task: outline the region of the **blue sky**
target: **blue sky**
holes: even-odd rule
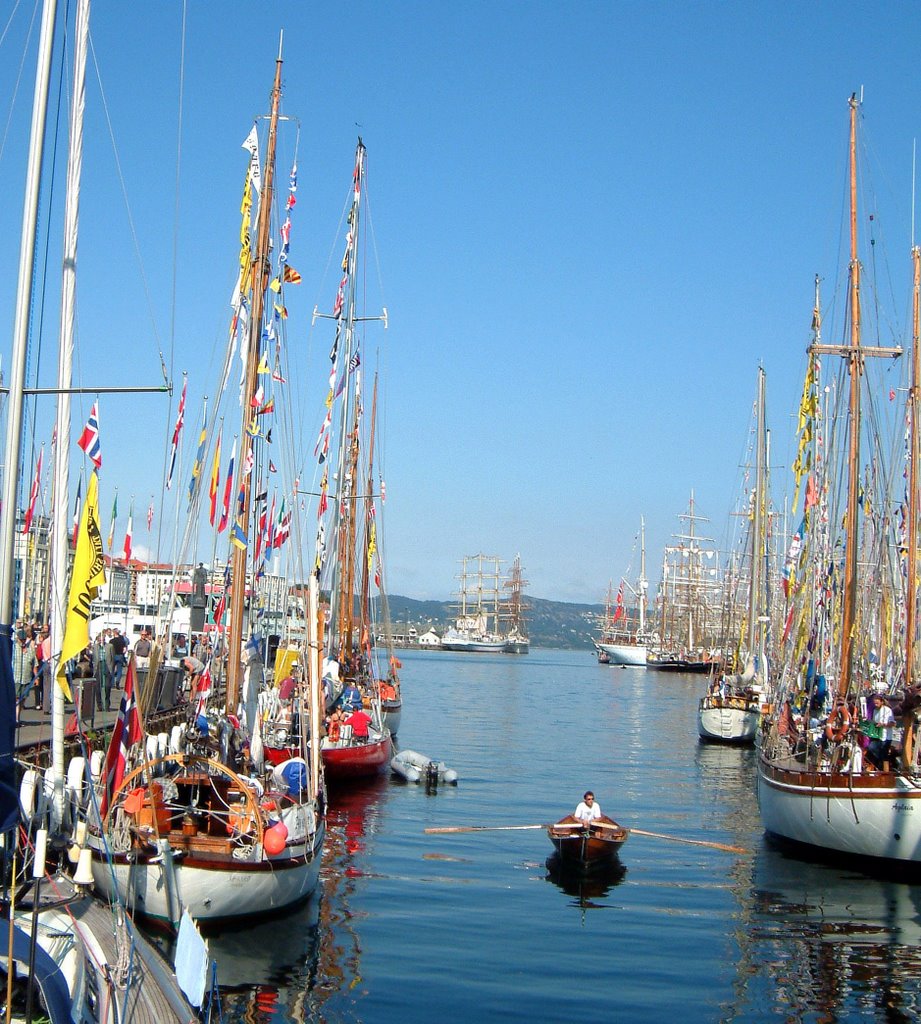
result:
[[[328,336],[309,328],[313,307],[329,308],[336,290],[343,211],[359,129],[368,148],[374,255],[391,326],[380,332],[389,591],[415,597],[449,598],[462,556],[482,551],[510,560],[520,551],[531,594],[560,600],[600,601],[608,582],[628,570],[641,514],[646,517],[650,577],[692,491],[718,540],[736,502],[759,361],[766,368],[776,497],[782,503],[817,272],[830,299],[841,263],[848,95],[864,87],[864,139],[873,190],[876,268],[891,298],[893,332],[901,338],[908,312],[912,145],[921,127],[917,47],[921,18],[916,4],[746,3],[188,3],[179,190],[176,184],[182,8],[178,3],[126,4],[96,0],[91,18],[94,47],[142,263],[138,263],[94,67],[89,74],[78,284],[79,376],[84,383],[156,384],[161,347],[176,379],[190,372],[186,474],[203,394],[213,395],[237,257],[244,137],[267,105],[280,29],[285,29],[283,113],[299,121],[299,189],[290,259],[305,281],[289,299],[288,347],[303,359],[297,390],[309,449],[322,414]],[[0,211],[0,323],[10,339],[34,61],[34,41],[13,99],[34,5],[6,0],[0,6],[0,171],[6,188]],[[165,442],[176,411],[166,398],[103,398],[103,509],[118,485],[120,509],[135,494],[135,542],[148,543],[139,522],[153,493],[159,517]],[[41,343],[46,353],[56,342],[56,274],[52,272]],[[279,172],[284,181],[297,138],[291,121],[282,133]],[[38,414],[37,437],[50,437],[50,408]],[[76,430],[92,404],[86,397],[73,405]]]

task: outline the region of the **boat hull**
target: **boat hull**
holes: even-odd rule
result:
[[[921,792],[911,780],[894,773],[854,774],[807,772],[778,767],[762,759],[758,776],[758,797],[763,826],[771,834],[796,843],[843,855],[894,861],[921,868]]]
[[[446,639],[442,638],[441,649],[447,651],[462,653],[505,653],[506,645],[504,640],[498,640],[494,641],[486,640]]]
[[[634,666],[645,667],[647,663],[647,649],[645,645],[640,645],[605,643],[598,643],[598,649],[607,655],[609,664],[624,666]]]
[[[412,750],[406,749],[396,754],[391,760],[390,765],[392,772],[402,777],[405,781],[415,783],[419,782],[456,784],[458,777],[457,772],[453,769],[448,768],[444,762],[433,760],[424,755]]]
[[[321,820],[316,831],[307,843],[293,844],[277,857],[263,857],[250,861],[227,859],[221,862],[207,861],[191,856],[174,858],[172,872],[168,871],[154,849],[148,854],[131,853],[131,860],[123,854],[112,855],[111,865],[96,847],[93,851],[93,876],[97,891],[110,900],[117,896],[125,902],[129,910],[174,926],[178,923],[177,907],[187,908],[196,920],[217,921],[256,916],[293,906],[309,897],[317,887],[326,825]]]
[[[617,859],[619,850],[629,835],[628,831],[607,818],[587,828],[570,815],[547,828],[547,834],[559,857],[560,865],[572,870],[589,871],[607,868]]]
[[[326,780],[332,782],[376,775],[387,767],[392,757],[392,745],[389,733],[385,734],[381,739],[366,743],[338,746],[323,746],[321,750]]]
[[[519,639],[517,640],[507,640],[504,647],[505,653],[519,655],[525,655],[529,653],[530,647],[530,641]]]
[[[754,743],[761,717],[760,703],[736,697],[724,698],[705,697],[700,702],[698,710],[698,730],[700,738],[705,741],[744,745]]]

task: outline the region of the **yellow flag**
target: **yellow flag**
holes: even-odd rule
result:
[[[89,644],[89,625],[90,605],[105,580],[103,544],[98,515],[98,478],[95,472],[90,477],[78,532],[69,596],[67,604],[65,630],[57,676],[57,681],[69,700],[71,696],[64,669],[67,661],[78,655]]]

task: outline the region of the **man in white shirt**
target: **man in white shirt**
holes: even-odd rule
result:
[[[891,747],[894,736],[894,716],[886,696],[877,696],[876,700],[878,705],[874,713],[873,722],[879,729],[879,738],[871,741],[868,751],[868,756],[878,769],[883,769],[885,764],[889,760]]]
[[[587,825],[593,821],[598,820],[602,817],[602,812],[599,805],[595,801],[593,792],[587,791],[584,795],[582,800],[578,805],[574,813],[575,818]]]

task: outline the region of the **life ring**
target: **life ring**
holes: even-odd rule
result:
[[[825,731],[826,738],[835,742],[841,742],[850,730],[851,722],[851,715],[845,703],[833,709],[826,722]]]

